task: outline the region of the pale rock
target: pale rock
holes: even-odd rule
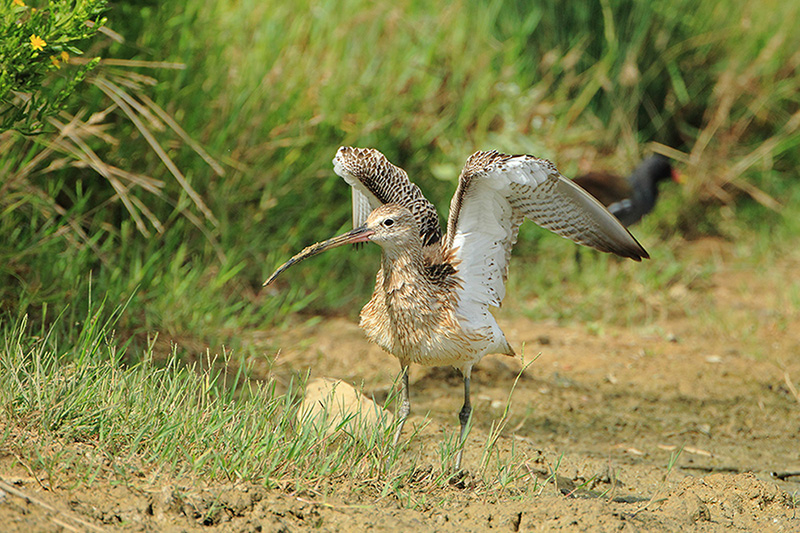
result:
[[[315,378],[307,384],[304,399],[298,412],[298,424],[302,425],[305,420],[312,419],[314,424],[326,423],[326,435],[331,435],[341,426],[343,430],[352,435],[359,436],[364,431],[370,431],[377,426],[387,427],[393,423],[393,415],[370,399],[361,394],[352,386],[344,381],[328,378]]]

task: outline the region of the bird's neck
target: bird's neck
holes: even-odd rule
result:
[[[659,164],[658,160],[648,160],[635,170],[630,180],[631,185],[634,189],[646,194],[654,199],[658,196],[658,187],[660,182],[671,177],[672,173],[669,165],[665,168],[663,164]]]
[[[406,249],[400,248],[383,249],[382,258],[382,280],[385,290],[389,291],[400,287],[405,283],[409,282],[418,283],[424,280],[424,262],[422,257],[421,248],[418,246],[412,246]]]
[[[644,174],[646,175],[639,175],[633,180],[632,187],[634,194],[640,196],[642,200],[652,202],[654,203],[658,195],[658,184],[656,179],[651,175]]]

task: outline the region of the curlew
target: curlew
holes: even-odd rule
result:
[[[393,445],[397,445],[410,410],[408,370],[411,363],[432,366],[454,366],[462,372],[464,383],[464,403],[459,413],[460,437],[454,468],[460,470],[466,430],[471,415],[470,378],[473,366],[487,353],[515,354],[489,309],[499,306],[504,298],[509,258],[521,224],[525,218],[573,242],[639,261],[650,256],[627,229],[594,198],[561,174],[551,162],[528,155],[507,155],[493,151],[476,152],[466,162],[450,206],[446,233],[442,236],[437,211],[403,170],[393,165],[376,149],[341,147],[333,160],[334,171],[352,187],[353,231],[307,247],[277,269],[263,285],[268,285],[289,266],[328,249],[350,243],[374,242],[383,249],[373,295],[360,313],[360,325],[368,338],[399,360],[401,371],[401,403]]]

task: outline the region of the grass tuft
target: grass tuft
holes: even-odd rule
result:
[[[184,365],[174,350],[167,358],[155,356],[153,338],[145,352],[130,366],[112,331],[126,306],[107,311],[104,300],[85,316],[69,353],[60,348],[55,326],[41,335],[34,335],[26,315],[14,323],[2,322],[4,343],[0,360],[0,424],[4,429],[0,443],[2,453],[12,453],[33,472],[45,472],[46,483],[52,488],[74,483],[90,483],[99,476],[115,476],[119,479],[162,472],[172,476],[231,482],[250,482],[285,490],[313,490],[334,480],[346,480],[379,497],[405,498],[410,486],[426,483],[445,489],[451,476],[448,459],[443,459],[441,471],[419,470],[418,436],[429,422],[425,421],[402,439],[396,450],[391,444],[397,423],[369,425],[356,413],[353,417],[315,418],[303,414],[301,403],[304,380],[291,380],[284,386],[271,376],[259,381],[250,379],[244,361],[233,366],[234,355],[224,349],[221,356],[206,355],[204,362]],[[487,493],[504,489],[521,478],[518,467],[512,473],[509,462],[497,456],[498,468],[490,468],[486,456],[475,481],[477,490]],[[491,455],[503,426],[502,420],[485,445],[485,454]],[[451,456],[456,450],[457,434],[451,444]],[[398,403],[392,394],[386,403]]]

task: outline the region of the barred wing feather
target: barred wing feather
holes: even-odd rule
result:
[[[357,227],[363,225],[372,210],[386,203],[395,203],[410,209],[420,229],[420,236],[425,246],[439,243],[441,236],[438,214],[434,206],[424,196],[418,186],[410,181],[405,171],[389,162],[383,154],[376,149],[362,148],[340,147],[333,161],[335,173],[343,178],[352,187],[353,226]]]
[[[550,161],[525,155],[511,156],[492,151],[475,153],[467,161],[451,204],[445,245],[455,250],[462,285],[460,309],[463,315],[485,315],[487,305],[499,306],[504,297],[510,253],[517,238],[519,225],[527,218],[561,236],[583,245],[639,261],[650,256],[627,229],[594,198],[562,175]]]

